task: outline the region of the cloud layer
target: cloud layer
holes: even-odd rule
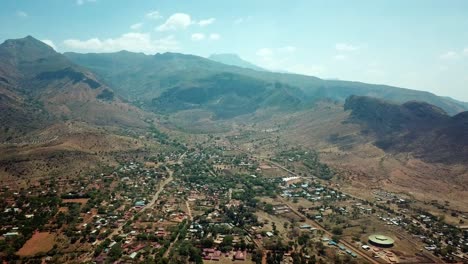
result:
[[[173,36],[169,36],[158,39],[153,39],[149,33],[137,33],[133,32],[124,34],[116,38],[103,39],[93,38],[87,40],[69,39],[65,40],[63,43],[69,50],[87,52],[114,52],[124,50],[136,52],[142,52],[148,54],[153,54],[158,52],[175,51],[180,48],[178,43]]]
[[[133,30],[137,30],[141,29],[141,28],[143,25],[143,23],[136,23],[132,25],[129,27]]]
[[[210,19],[201,20],[198,22],[198,26],[199,25],[203,27],[211,24],[215,22],[215,18],[208,18]]]
[[[178,30],[185,29],[190,26],[193,22],[190,16],[190,15],[183,13],[176,13],[172,15],[171,15],[164,23],[156,28],[157,31],[173,31]]]
[[[155,19],[153,20],[161,19],[162,17],[162,15],[158,12],[160,11],[153,10],[155,11],[151,11],[146,14],[145,17],[149,19]]]
[[[194,41],[200,41],[204,39],[205,39],[205,35],[201,33],[195,33],[191,35],[191,39]]]

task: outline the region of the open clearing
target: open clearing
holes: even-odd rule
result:
[[[63,199],[62,202],[65,203],[81,203],[82,205],[86,204],[89,199],[87,198],[78,198],[76,199]]]
[[[33,235],[23,246],[17,253],[17,255],[22,256],[32,256],[39,253],[44,252],[44,253],[49,251],[53,248],[55,239],[55,235],[47,232],[37,232],[33,234]]]

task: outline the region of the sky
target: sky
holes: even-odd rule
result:
[[[0,4],[0,41],[30,35],[47,43],[59,52],[73,51],[85,53],[92,52],[113,52],[123,50],[153,54],[160,52],[177,52],[197,55],[206,57],[214,53],[236,53],[244,59],[267,69],[310,75],[322,78],[348,80],[390,85],[426,91],[468,102],[468,0],[388,0],[324,1],[302,0],[293,1],[273,0],[241,0],[231,1],[209,0],[194,1],[182,0],[127,0],[2,0]]]

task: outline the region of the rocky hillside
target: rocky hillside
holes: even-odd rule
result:
[[[459,163],[468,161],[468,112],[463,112],[451,117],[442,109],[433,105],[423,102],[412,101],[400,105],[374,98],[368,97],[351,96],[346,101],[344,108],[351,111],[351,120],[360,124],[363,126],[363,132],[375,134],[377,139],[375,143],[378,147],[391,152],[408,152],[427,161],[447,163]]]
[[[116,97],[112,89],[100,82],[93,73],[71,62],[64,55],[55,52],[51,47],[29,36],[23,39],[9,40],[0,45],[0,108],[2,112],[0,116],[3,132],[0,137],[0,141],[9,141],[33,131],[61,122],[72,120],[82,121],[97,125],[110,125],[117,124],[125,126],[130,125],[144,125],[136,118],[139,114],[137,109],[124,103]]]

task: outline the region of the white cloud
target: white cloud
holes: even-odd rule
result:
[[[463,50],[463,54],[468,56],[468,47]]]
[[[160,11],[153,10],[155,11],[151,11],[146,14],[145,17],[149,19],[155,19],[153,20],[161,19],[162,17],[160,13],[158,12]]]
[[[172,31],[177,30],[184,29],[191,25],[193,22],[191,19],[190,15],[183,13],[176,13],[172,15],[171,15],[164,23],[156,28],[157,31]]]
[[[45,39],[41,40],[41,41],[51,47],[55,50],[57,50],[57,49],[52,40],[46,39]]]
[[[336,60],[340,61],[348,59],[347,58],[347,56],[342,54],[338,54],[334,56],[333,59]]]
[[[358,48],[360,47],[349,44],[345,43],[338,43],[336,44],[335,45],[335,49],[339,51],[354,51],[360,49]]]
[[[222,37],[217,33],[211,33],[209,36],[210,39],[213,40],[218,40]]]
[[[262,48],[260,49],[256,52],[257,57],[258,56],[263,57],[269,57],[273,55],[273,50],[269,48]]]
[[[26,12],[22,11],[17,11],[16,14],[18,17],[24,18],[28,17],[28,14]]]
[[[96,0],[77,0],[76,3],[78,5],[82,5],[89,2],[96,2]]]
[[[191,39],[194,41],[200,41],[204,39],[205,39],[205,35],[201,33],[195,33],[191,35]]]
[[[133,30],[140,30],[143,25],[143,23],[136,23],[132,25],[129,27]]]
[[[215,22],[216,19],[214,18],[208,18],[210,19],[200,20],[198,23],[198,25],[203,26],[201,27],[209,25]]]
[[[440,58],[443,59],[447,60],[456,59],[458,58],[458,56],[457,52],[452,51],[448,51],[440,55]]]
[[[142,52],[148,54],[153,54],[159,52],[174,51],[179,49],[179,44],[173,36],[169,36],[159,39],[153,39],[149,33],[138,33],[134,32],[124,34],[119,37],[112,39],[112,38],[100,40],[99,38],[93,38],[86,40],[68,39],[64,41],[64,45],[70,49],[75,51],[96,52],[113,52],[125,50],[136,52]]]

